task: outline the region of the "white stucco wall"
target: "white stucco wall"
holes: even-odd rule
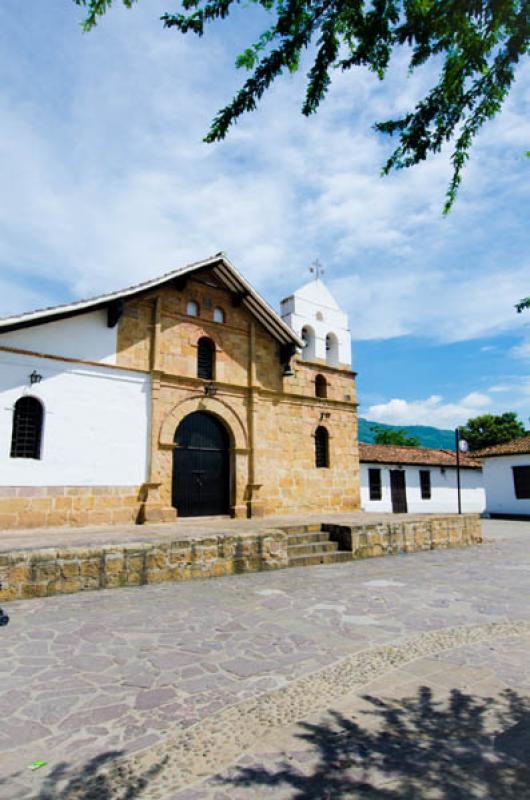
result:
[[[63,320],[36,325],[7,333],[0,333],[0,346],[7,346],[49,355],[54,355],[93,361],[102,361],[108,363],[115,363],[117,343],[117,325],[113,328],[107,327],[107,310],[97,310],[71,317]]]
[[[146,476],[149,406],[150,401],[149,376],[138,373],[37,358],[0,351],[0,485],[48,486],[59,485],[133,485],[144,483]],[[10,458],[13,410],[16,400],[26,393],[40,399],[44,406],[44,425],[41,460]],[[28,377],[35,368],[43,377],[42,381],[30,387]]]
[[[403,470],[406,474],[406,493],[409,513],[458,513],[457,491],[456,469],[447,466],[443,475],[440,467],[403,466]],[[361,463],[361,505],[364,510],[378,512],[392,512],[390,484],[390,469],[396,469],[396,466],[373,463]],[[485,507],[485,495],[482,472],[478,470],[462,469],[460,473],[461,477],[461,499],[463,512],[482,512]],[[382,501],[369,500],[368,468],[381,469]],[[424,469],[431,472],[431,499],[425,500],[421,498],[420,479],[419,472]]]
[[[326,336],[331,333],[337,337],[338,343],[338,357],[332,365],[342,364],[351,365],[351,334],[349,328],[347,315],[339,306],[323,282],[319,280],[314,280],[302,287],[292,295],[281,302],[281,317],[294,331],[300,337],[305,326],[310,326],[313,330],[315,335],[314,348],[308,348],[307,352],[309,361],[315,358],[329,361],[329,354],[326,350]],[[321,320],[317,315],[322,316]]]
[[[501,456],[483,459],[484,484],[486,493],[486,509],[487,513],[522,515],[530,515],[530,499],[518,499],[515,495],[512,467],[517,466],[530,466],[530,454]]]

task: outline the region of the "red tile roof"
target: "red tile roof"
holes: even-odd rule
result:
[[[456,451],[437,449],[419,448],[413,447],[359,443],[360,462],[417,465],[449,467],[456,467]],[[460,464],[461,468],[481,469],[480,461],[465,454],[460,454]]]
[[[481,458],[507,455],[524,454],[530,454],[530,435],[522,437],[506,443],[493,446],[477,451],[473,453],[474,457]]]

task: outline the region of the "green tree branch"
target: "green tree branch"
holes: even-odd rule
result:
[[[475,138],[484,125],[498,114],[513,85],[517,64],[530,52],[530,1],[525,0],[359,0],[252,0],[269,11],[273,18],[273,24],[237,57],[236,66],[252,73],[232,100],[217,113],[205,138],[206,143],[224,139],[233,124],[245,113],[254,110],[265,92],[283,72],[297,69],[303,52],[314,47],[314,59],[307,76],[307,89],[301,112],[306,116],[315,113],[326,95],[334,69],[347,70],[360,66],[366,67],[384,80],[392,53],[403,47],[410,48],[409,72],[429,62],[434,63],[439,71],[437,82],[416,105],[401,118],[378,121],[374,127],[380,133],[397,138],[397,144],[382,170],[383,174],[413,166],[438,153],[446,143],[452,143],[452,175],[446,194],[444,213],[453,206]],[[202,36],[208,23],[227,18],[236,0],[182,0],[182,13],[166,13],[161,18],[165,27]],[[113,0],[73,0],[76,4],[88,8],[83,30],[90,31],[110,8]],[[128,9],[138,0],[120,0]]]

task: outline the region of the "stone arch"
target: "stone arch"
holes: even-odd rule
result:
[[[217,352],[223,352],[223,341],[222,337],[217,330],[206,329],[201,326],[197,326],[190,334],[188,339],[190,346],[197,347],[198,343],[201,338],[209,338],[214,342]]]
[[[225,425],[230,437],[231,447],[237,451],[245,451],[248,447],[246,430],[238,415],[222,400],[202,395],[195,395],[180,402],[171,410],[164,420],[160,428],[159,445],[173,448],[175,431],[180,423],[186,416],[195,411],[202,411],[210,413],[221,420]]]

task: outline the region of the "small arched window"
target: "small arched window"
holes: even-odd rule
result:
[[[199,312],[199,307],[197,302],[193,301],[188,301],[186,308],[186,311],[187,315],[192,316],[198,316]]]
[[[36,397],[26,396],[21,398],[15,403],[10,456],[14,458],[24,458],[41,459],[41,443],[43,420],[43,406]]]
[[[213,341],[207,337],[201,337],[198,341],[197,364],[197,377],[207,380],[213,380],[214,375],[215,353],[215,345]]]
[[[312,327],[306,324],[302,329],[301,333],[301,337],[305,345],[302,351],[302,360],[313,360],[315,357],[315,333]]]
[[[216,307],[213,312],[213,321],[219,323],[224,323],[225,321],[225,314],[222,308],[218,307]]]
[[[327,398],[327,383],[326,378],[320,374],[315,377],[315,396],[318,398]]]
[[[329,435],[327,429],[322,426],[318,426],[315,433],[315,464],[317,468],[325,468],[329,467]]]
[[[326,337],[326,363],[329,365],[334,366],[338,365],[339,361],[339,357],[338,342],[337,336],[333,333],[328,333]]]

